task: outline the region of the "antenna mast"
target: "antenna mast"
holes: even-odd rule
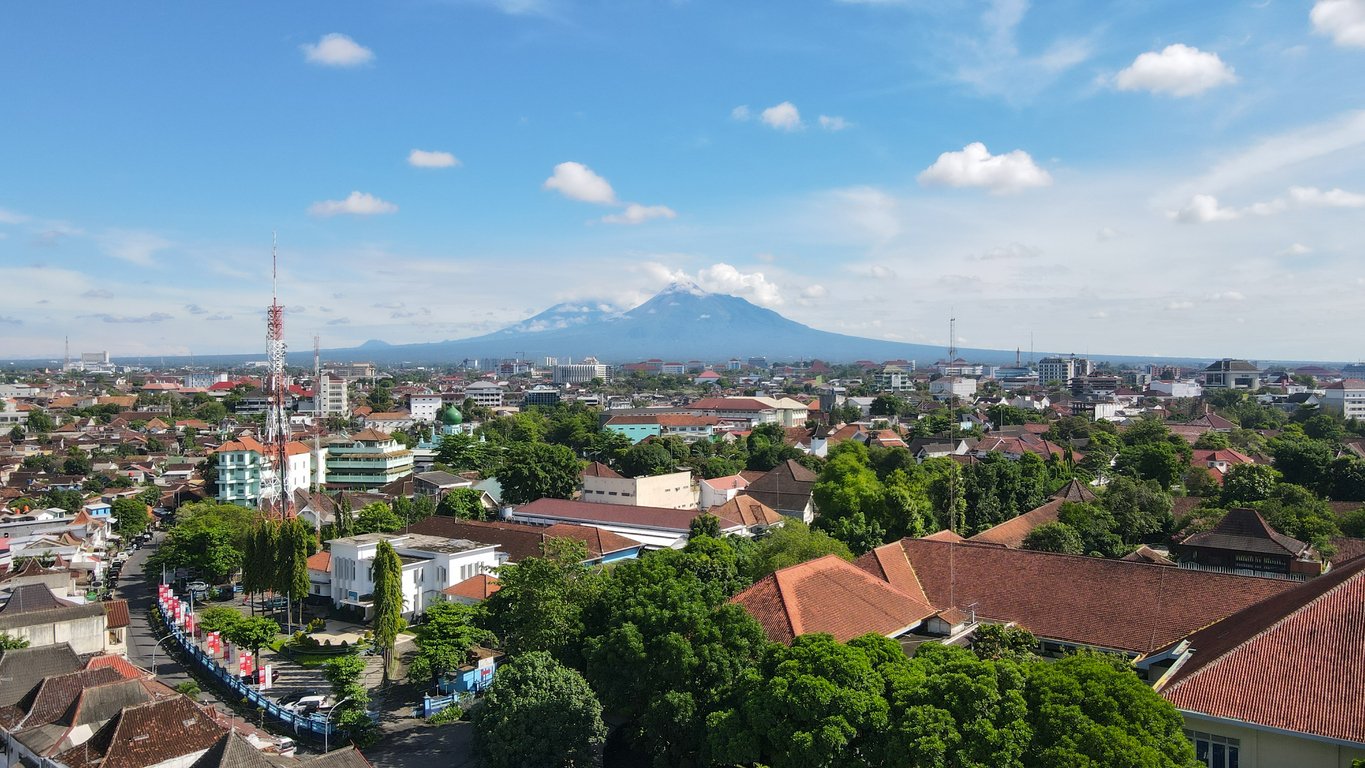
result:
[[[272,231],[272,303],[268,309],[267,344],[269,372],[266,388],[268,403],[265,446],[268,455],[264,457],[264,470],[273,469],[268,478],[263,478],[262,497],[269,496],[272,510],[281,520],[292,517],[288,478],[288,445],[290,438],[290,428],[286,407],[288,394],[285,379],[286,346],[283,337],[283,307],[278,303],[277,282],[277,236]]]
[[[950,316],[950,335],[948,353],[948,359],[950,363],[957,358],[957,351],[955,339],[955,316]]]

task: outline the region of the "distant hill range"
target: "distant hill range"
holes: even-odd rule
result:
[[[324,361],[368,361],[380,364],[458,364],[466,360],[520,358],[534,361],[549,357],[579,360],[590,355],[612,364],[659,358],[682,362],[690,360],[714,361],[762,356],[773,362],[818,359],[830,362],[913,360],[923,367],[945,357],[945,347],[864,338],[814,329],[738,297],[707,292],[689,282],[674,283],[639,306],[621,312],[597,302],[565,302],[499,331],[476,337],[428,343],[392,344],[373,339],[356,347],[321,350]],[[1015,351],[963,348],[958,356],[977,363],[1004,364],[1015,361]],[[225,355],[197,355],[192,358],[197,365],[224,365],[264,359],[264,344],[260,353]],[[168,365],[189,363],[190,357],[119,358],[117,362],[129,364]],[[1137,363],[1156,362],[1158,358],[1091,354],[1092,359]],[[311,365],[312,352],[296,351],[289,355],[290,364]],[[1163,362],[1191,364],[1208,360],[1184,358],[1159,358]]]

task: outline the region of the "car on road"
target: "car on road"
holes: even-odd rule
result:
[[[296,691],[278,699],[278,702],[281,706],[294,704],[305,698],[316,697],[322,696],[318,692],[309,690]]]
[[[287,705],[287,708],[299,714],[325,714],[333,708],[334,704],[329,696],[319,695],[304,696],[291,705]]]
[[[261,600],[261,605],[263,609],[274,610],[282,610],[288,607],[288,600],[284,597],[275,597]]]

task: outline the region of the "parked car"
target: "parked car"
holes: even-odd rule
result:
[[[289,705],[298,703],[301,699],[313,697],[322,697],[317,691],[301,690],[289,694],[279,699],[278,703],[282,705]]]

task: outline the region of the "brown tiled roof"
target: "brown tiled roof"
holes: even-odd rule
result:
[[[266,450],[260,442],[248,435],[244,435],[236,440],[226,442],[219,446],[216,452],[232,452],[249,451],[264,454]]]
[[[478,574],[442,590],[445,595],[480,601],[484,600],[499,590],[500,586],[496,578],[487,574]]]
[[[1173,561],[1159,552],[1146,545],[1142,545],[1135,550],[1120,558],[1125,561],[1146,563],[1164,566],[1176,566],[1177,564]]]
[[[585,468],[582,474],[586,477],[611,478],[623,478],[620,474],[603,463],[594,461]]]
[[[151,702],[125,708],[96,732],[87,742],[59,754],[53,759],[71,768],[143,768],[208,749],[221,737],[223,730],[216,724],[189,699],[183,696]]]
[[[442,516],[432,516],[410,526],[407,530],[412,533],[476,541],[497,545],[500,551],[506,553],[510,562],[518,562],[526,558],[543,556],[543,543],[550,538],[572,538],[584,542],[587,546],[590,557],[595,558],[625,549],[641,546],[640,542],[607,530],[588,525],[559,524],[543,526],[505,521],[474,521]]]
[[[1097,499],[1096,495],[1087,484],[1074,478],[1050,497],[1052,498],[1075,502],[1087,502]]]
[[[148,678],[151,673],[136,666],[122,656],[115,654],[102,654],[90,658],[86,663],[86,670],[106,668],[115,670],[122,678],[131,680]]]
[[[97,669],[93,670],[80,670],[58,675],[48,676],[19,703],[19,708],[25,711],[25,716],[18,726],[23,729],[55,722],[65,714],[85,688],[113,682],[121,682],[123,678],[113,669]]]
[[[949,529],[944,529],[921,538],[932,541],[945,541],[952,542],[966,540],[961,535]]]
[[[641,542],[605,529],[594,526],[559,523],[542,529],[544,539],[569,538],[584,542],[591,557],[595,559],[623,550],[642,547]]]
[[[1040,637],[1087,646],[1146,654],[1166,647],[1197,630],[1258,601],[1286,592],[1295,582],[1166,567],[1133,562],[1020,550],[969,542],[954,543],[905,538],[899,543],[932,606],[972,608],[979,617],[1002,622],[1014,621]]]
[[[1235,508],[1230,510],[1214,528],[1208,531],[1192,534],[1180,542],[1181,547],[1201,547],[1244,552],[1250,552],[1295,557],[1309,547],[1306,543],[1275,531],[1256,510],[1243,508]]]
[[[810,501],[812,490],[817,478],[814,473],[793,459],[789,459],[776,466],[748,486],[746,493],[777,511],[802,511]]]
[[[697,410],[730,411],[758,411],[773,410],[773,407],[761,401],[748,398],[704,398],[688,404],[687,408]]]
[[[130,621],[128,604],[126,600],[119,599],[102,602],[106,616],[106,629],[112,629],[123,628],[129,626]]]
[[[1061,506],[1067,501],[1059,498],[1053,498],[1039,507],[1019,515],[969,537],[968,541],[1016,548],[1020,548],[1028,534],[1041,525],[1057,522]]]
[[[0,615],[7,617],[23,614],[69,607],[77,604],[57,598],[46,584],[24,584],[14,588],[8,601],[0,609]]]
[[[331,555],[329,551],[320,551],[307,558],[306,564],[308,570],[323,572],[330,572],[330,567]]]
[[[1192,655],[1163,688],[1162,695],[1179,709],[1305,734],[1360,743],[1365,742],[1365,677],[1360,674],[1361,657],[1365,656],[1365,560],[1357,560],[1296,586],[1275,598],[1256,603],[1189,637]]]
[[[1334,565],[1340,565],[1365,556],[1365,539],[1344,537],[1340,537],[1331,540],[1331,545],[1336,549],[1336,554],[1330,559]]]
[[[392,439],[391,435],[373,428],[368,428],[351,436],[351,441],[362,442],[385,442]]]
[[[46,677],[76,671],[82,668],[81,661],[68,644],[61,644],[0,651],[0,676],[6,683],[0,686],[0,706],[12,705],[18,702],[31,690]]]
[[[934,614],[933,608],[835,555],[826,556],[776,571],[734,597],[731,602],[740,605],[756,618],[771,641],[785,643],[802,634],[819,632],[832,634],[837,640],[843,641],[871,632],[886,635],[897,634]]]
[[[675,532],[687,532],[693,519],[698,516],[699,511],[652,507],[615,505],[545,498],[520,506],[517,511],[521,514],[541,516],[566,521],[590,524],[603,523],[640,526]]]
[[[188,768],[274,768],[276,767],[256,748],[236,733],[230,732],[225,734],[206,752],[191,764]]]
[[[719,518],[723,523],[727,521],[734,525],[741,525],[746,528],[752,528],[756,526],[770,526],[783,521],[782,515],[757,499],[750,496],[746,492],[737,495],[725,503],[712,507],[708,513]]]
[[[929,601],[913,569],[909,563],[904,550],[897,542],[877,547],[856,559],[855,564],[877,577],[890,583],[901,591],[928,605]]]

